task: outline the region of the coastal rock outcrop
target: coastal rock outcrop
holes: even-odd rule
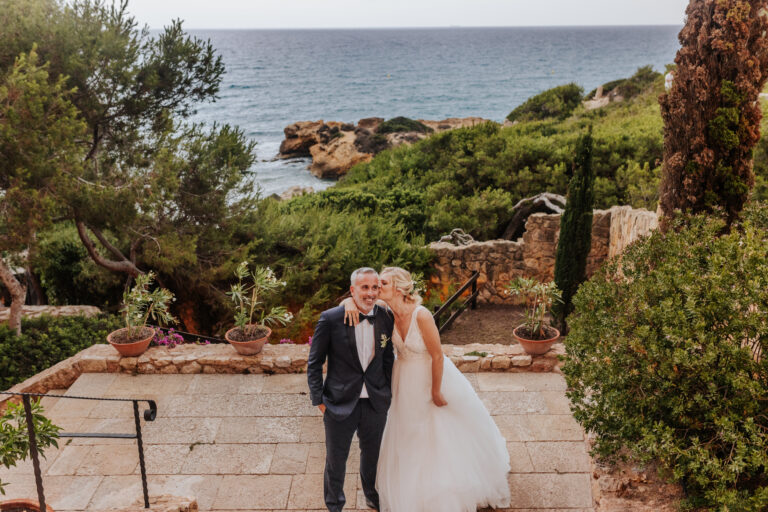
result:
[[[380,151],[403,144],[410,144],[422,139],[431,133],[472,126],[489,121],[480,117],[450,118],[438,121],[418,120],[424,131],[396,131],[383,134],[379,129],[385,121],[383,118],[372,117],[359,120],[357,125],[331,121],[302,121],[291,124],[284,129],[285,138],[281,144],[278,158],[311,157],[310,171],[317,177],[335,179],[344,175],[351,168],[359,163],[369,161]]]

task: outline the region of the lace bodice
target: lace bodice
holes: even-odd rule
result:
[[[417,320],[417,312],[421,309],[427,309],[422,306],[417,306],[412,313],[405,341],[402,339],[396,326],[393,330],[393,341],[397,354],[398,359],[414,359],[429,358],[429,357]]]

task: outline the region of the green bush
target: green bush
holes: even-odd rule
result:
[[[304,207],[268,200],[260,203],[259,220],[252,228],[257,235],[248,245],[242,257],[255,264],[269,266],[288,283],[281,293],[274,296],[274,305],[283,304],[296,313],[297,321],[286,331],[280,330],[278,335],[295,339],[304,339],[296,333],[316,320],[315,312],[332,304],[348,291],[350,272],[359,267],[403,266],[411,271],[426,273],[430,270],[431,253],[426,249],[423,236],[409,234],[394,214],[373,215],[365,212],[376,211],[376,200],[359,199],[369,210],[337,210],[330,204],[319,207],[313,207],[313,200],[333,202],[334,194],[298,202]]]
[[[399,116],[386,121],[382,123],[377,127],[376,132],[379,134],[383,134],[405,132],[412,132],[429,133],[433,131],[431,128],[418,121],[405,117]]]
[[[88,255],[77,233],[75,226],[69,222],[56,224],[52,229],[40,234],[38,248],[31,261],[31,266],[40,278],[41,285],[50,304],[62,305],[85,304],[94,304],[104,308],[118,308],[121,298],[124,281],[122,276],[97,266]]]
[[[701,216],[688,218],[689,227],[679,221],[668,233],[657,232],[628,248],[621,262],[612,261],[581,287],[574,299],[575,311],[567,320],[571,330],[566,340],[567,357],[564,369],[574,416],[586,430],[596,435],[595,453],[610,459],[625,449],[637,460],[655,460],[686,490],[688,506],[704,506],[719,510],[761,511],[768,509],[768,278],[768,204],[754,204],[745,211],[745,220],[725,235],[723,220]]]
[[[19,336],[5,324],[0,324],[0,389],[6,389],[44,370],[92,345],[105,342],[108,333],[123,326],[120,317],[103,315],[91,318],[81,316],[67,317],[43,317],[22,320],[22,330],[23,334]]]
[[[615,90],[621,96],[625,99],[633,98],[645,91],[655,83],[660,82],[663,75],[653,70],[652,66],[645,66],[638,69],[632,77],[613,81],[603,84],[603,94],[607,94]],[[595,96],[597,89],[593,89],[585,98],[591,99]]]
[[[538,94],[528,99],[521,105],[515,108],[506,118],[510,121],[528,121],[549,119],[553,118],[562,120],[569,116],[580,104],[582,100],[583,88],[574,83],[558,86]]]
[[[510,209],[518,200],[546,191],[565,194],[568,182],[566,171],[571,164],[579,135],[590,125],[594,125],[593,169],[595,173],[595,208],[606,208],[620,203],[656,209],[659,163],[662,157],[662,123],[655,89],[628,101],[617,103],[592,111],[579,110],[568,119],[522,122],[506,128],[490,123],[438,133],[412,145],[396,147],[376,155],[371,162],[354,167],[333,189],[348,192],[349,196],[336,195],[334,209],[353,211],[358,207],[345,199],[363,200],[352,190],[379,200],[396,190],[421,198],[421,202],[401,221],[411,235],[424,235],[427,240],[434,240],[456,228],[461,228],[478,239],[495,238],[503,234],[510,219]]]

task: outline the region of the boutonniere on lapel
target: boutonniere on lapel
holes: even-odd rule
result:
[[[380,341],[380,346],[381,348],[385,348],[390,340],[390,338],[385,335],[387,334],[381,334]]]

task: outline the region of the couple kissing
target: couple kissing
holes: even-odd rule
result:
[[[324,499],[329,512],[341,512],[347,500],[343,490],[347,461],[353,437],[356,432],[360,448],[360,476],[367,507],[385,512],[475,512],[478,507],[502,508],[509,506],[510,494],[507,477],[510,466],[506,443],[487,410],[466,378],[442,352],[438,330],[430,312],[422,305],[410,273],[399,267],[386,267],[380,273],[365,266],[352,272],[350,283],[350,297],[339,306],[323,312],[315,328],[309,357],[307,374],[311,401],[322,412],[325,431],[326,460],[324,474]],[[327,361],[327,375],[322,374]]]

